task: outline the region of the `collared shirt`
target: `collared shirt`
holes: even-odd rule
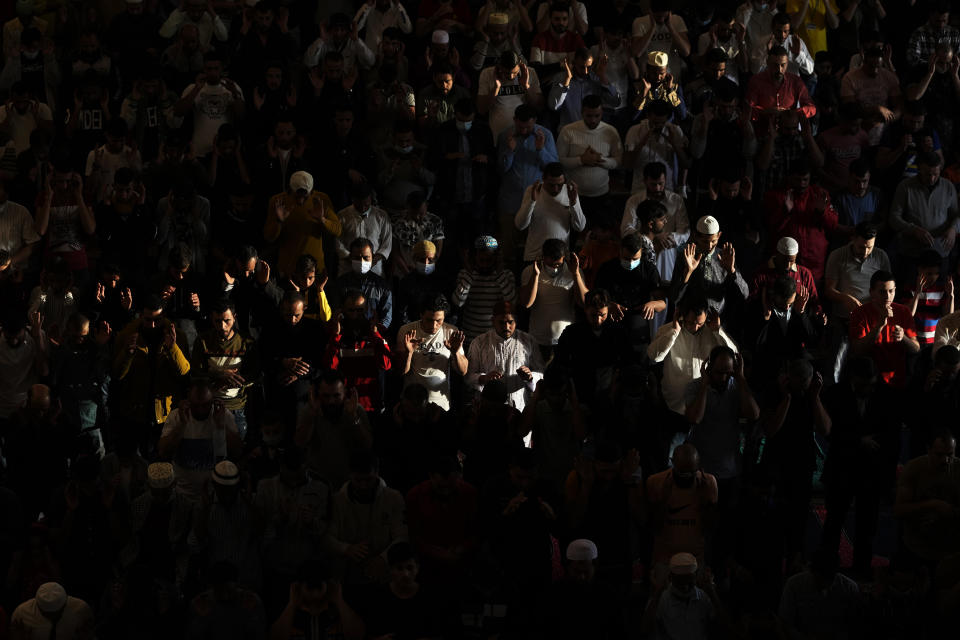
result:
[[[799,107],[807,118],[815,117],[817,110],[815,105],[810,97],[806,87],[799,75],[787,71],[781,83],[775,82],[769,70],[764,70],[752,77],[747,90],[746,101],[753,110],[753,119],[756,120],[763,111],[771,108],[779,110],[791,110]]]
[[[690,276],[689,281],[683,282],[689,268],[683,255],[686,245],[676,248],[675,270],[672,278],[671,297],[677,303],[691,289],[701,292],[706,296],[711,305],[718,313],[722,313],[726,305],[728,297],[739,297],[741,301],[746,300],[749,290],[740,270],[736,270],[731,274],[721,264],[719,247],[707,254],[703,255],[697,268]]]
[[[793,209],[786,211],[786,190],[772,190],[767,192],[764,202],[767,232],[771,238],[794,237],[801,247],[797,263],[810,269],[816,280],[823,277],[828,246],[827,233],[833,231],[837,225],[837,214],[827,198],[827,207],[822,211],[818,211],[813,204],[820,195],[826,195],[822,187],[813,185],[801,192],[793,191]]]
[[[349,247],[353,240],[360,238],[366,238],[372,243],[372,253],[382,255],[385,260],[375,263],[370,270],[383,277],[383,264],[390,256],[392,250],[393,232],[390,218],[386,211],[374,205],[368,214],[364,215],[351,204],[337,214],[342,226],[341,234],[337,239],[337,251],[340,261],[340,272],[344,273],[350,269],[350,256]]]
[[[955,230],[960,234],[960,218],[958,218],[957,193],[953,184],[948,180],[940,178],[932,189],[923,184],[918,176],[901,181],[896,190],[889,212],[889,221],[891,229],[898,232],[902,250],[904,254],[915,257],[926,247],[925,243],[904,232],[917,227],[924,229],[933,234],[950,222]],[[945,258],[950,252],[945,246],[943,236],[935,236],[933,247]]]
[[[904,339],[917,337],[913,317],[908,308],[898,303],[891,304],[893,315],[875,338],[871,346],[871,355],[883,380],[893,387],[904,388],[907,383],[906,348],[902,341],[898,343],[894,338],[895,326],[903,327]],[[868,336],[875,326],[881,323],[885,317],[885,312],[879,310],[874,303],[867,303],[851,312],[849,334],[851,341],[859,340]]]
[[[568,177],[576,183],[580,194],[590,197],[604,196],[609,190],[609,171],[618,167],[621,160],[621,145],[620,136],[616,128],[602,121],[593,129],[589,129],[582,119],[564,126],[560,132],[557,143],[560,161],[568,171]],[[600,166],[584,166],[580,156],[590,147],[602,156]]]
[[[684,599],[675,595],[670,588],[665,590],[660,599],[657,609],[657,640],[698,640],[707,636],[710,622],[714,616],[714,609],[711,601],[699,587],[694,586],[692,596],[688,599]]]
[[[788,275],[800,286],[804,286],[809,292],[808,308],[820,311],[821,307],[815,281],[811,271],[807,268],[800,265],[794,265],[795,269],[784,271],[776,268],[772,257],[766,267],[757,271],[754,277],[750,291],[750,297],[762,296],[764,289],[771,286],[781,275]]]
[[[579,198],[575,204],[571,205],[565,185],[555,198],[543,188],[535,201],[532,195],[533,186],[527,188],[520,206],[515,215],[515,227],[520,230],[529,229],[524,250],[524,260],[532,261],[540,254],[544,242],[549,239],[567,240],[571,230],[582,231],[585,227],[586,221]]]
[[[574,75],[568,87],[563,86],[558,75],[555,79],[547,97],[547,106],[550,110],[559,112],[559,127],[575,121],[581,117],[583,98],[592,95],[599,95],[604,106],[614,110],[619,104],[621,99],[618,88],[612,83],[603,84],[597,75],[591,72],[587,76],[581,77]]]
[[[734,478],[740,475],[740,435],[743,430],[740,425],[740,395],[736,380],[732,377],[727,379],[727,388],[719,392],[711,385],[707,385],[707,403],[700,424],[691,426],[688,439],[700,453],[700,462],[704,470],[720,479]],[[697,400],[703,380],[696,380],[687,385],[685,400],[688,407]]]
[[[538,345],[530,334],[517,329],[510,338],[502,338],[495,329],[491,329],[475,339],[470,346],[468,356],[469,365],[465,379],[466,383],[481,392],[484,385],[478,381],[480,376],[491,372],[498,371],[503,374],[502,380],[506,386],[508,394],[508,402],[518,410],[522,412],[538,381],[543,377],[543,366]],[[532,372],[532,380],[524,380],[517,372],[519,368],[527,366]]]
[[[890,271],[891,267],[889,258],[884,250],[876,247],[865,260],[860,260],[853,253],[853,246],[849,243],[831,252],[827,260],[825,274],[827,280],[834,282],[836,290],[842,293],[849,294],[864,303],[869,297],[870,279],[874,273],[881,270]],[[836,304],[833,310],[833,317],[845,318],[850,314],[843,305]]]
[[[507,143],[508,137],[515,135],[513,126],[506,128],[499,134],[497,143],[498,155],[498,168],[502,177],[499,199],[499,208],[501,213],[512,213],[517,211],[526,189],[542,177],[544,167],[548,164],[559,161],[555,140],[550,130],[537,124],[533,133],[518,141],[515,149],[511,151]],[[536,131],[543,132],[544,144],[542,149],[536,150]]]
[[[709,360],[709,354],[715,346],[724,345],[737,352],[738,347],[722,328],[716,332],[704,326],[696,335],[683,328],[676,333],[671,323],[660,328],[647,350],[649,357],[656,363],[665,362],[662,383],[662,391],[665,402],[671,411],[683,415],[686,409],[685,392],[689,383],[701,377],[703,363]]]

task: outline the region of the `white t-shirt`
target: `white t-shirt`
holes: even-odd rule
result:
[[[421,341],[413,355],[410,370],[405,376],[404,386],[415,383],[420,384],[428,390],[428,401],[436,404],[446,411],[450,409],[450,394],[449,389],[450,363],[453,353],[445,346],[445,342],[458,330],[454,325],[446,324],[435,334],[430,334],[423,331],[419,321],[414,321],[401,327],[398,334],[401,338],[411,331],[416,331],[416,338]],[[464,354],[462,345],[457,353]]]
[[[502,84],[502,85],[490,108],[489,117],[489,124],[495,143],[501,132],[513,126],[514,111],[519,106],[525,103],[525,90],[520,87],[518,78]],[[494,90],[496,77],[496,66],[490,66],[481,72],[478,81],[478,95],[486,96],[492,94]],[[536,72],[532,67],[528,67],[530,88],[532,92],[539,95],[541,92],[539,79]]]
[[[8,113],[5,105],[0,106],[0,122],[6,122],[17,153],[18,154],[30,148],[29,138],[31,133],[39,126],[40,121],[52,121],[52,113],[48,105],[40,102],[35,114],[28,109],[22,116],[14,108]]]
[[[192,147],[195,157],[201,157],[206,155],[212,150],[214,138],[220,126],[231,121],[231,106],[235,98],[228,88],[222,83],[216,85],[204,84],[197,96],[194,103],[194,129]],[[193,91],[195,84],[190,84],[184,91],[182,97]]]
[[[634,167],[632,191],[636,192],[643,188],[643,169],[650,162],[662,162],[666,167],[666,189],[677,190],[676,159],[676,153],[669,139],[669,131],[672,127],[680,133],[681,139],[685,140],[681,129],[672,123],[667,123],[660,132],[652,133],[648,138],[645,144],[634,159]],[[644,120],[628,129],[625,139],[625,151],[632,152],[637,150],[643,137],[650,128],[649,120]]]
[[[130,147],[124,146],[120,153],[115,154],[110,152],[104,144],[103,148],[104,152],[100,161],[100,165],[96,170],[99,187],[96,196],[96,203],[103,202],[113,186],[115,173],[118,169],[126,167],[139,170],[140,166],[139,150],[134,152],[134,163],[130,164]],[[89,178],[94,175],[94,165],[97,149],[93,149],[87,155],[85,170],[85,176]]]
[[[646,15],[635,19],[632,26],[632,34],[634,38],[643,38],[653,27],[654,33],[646,49],[641,52],[641,59],[646,61],[646,54],[653,51],[660,51],[668,54],[668,71],[679,81],[680,74],[684,67],[683,59],[673,46],[670,30],[666,24],[654,23],[651,15]],[[682,17],[674,13],[670,16],[670,22],[677,33],[687,33],[687,28]]]
[[[571,293],[576,283],[565,262],[557,276],[549,276],[542,268],[538,278],[538,291],[536,299],[530,310],[529,332],[539,345],[555,345],[564,329],[575,320],[575,309]],[[532,265],[527,265],[521,275],[521,286],[528,286],[534,274]]]
[[[217,428],[213,412],[204,420],[198,420],[192,414],[188,419],[181,439],[173,456],[177,489],[182,494],[191,498],[198,498],[216,463],[227,458],[226,437],[226,429],[237,435],[237,430],[232,413],[225,410],[222,417],[223,429]],[[170,414],[164,424],[161,434],[161,439],[181,426],[181,412],[177,410]]]

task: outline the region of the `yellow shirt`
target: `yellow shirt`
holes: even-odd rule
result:
[[[811,57],[815,57],[818,52],[827,50],[826,5],[828,1],[833,12],[837,14],[838,10],[835,0],[809,0],[809,6],[802,22],[795,31],[808,47]],[[804,0],[787,0],[786,12],[792,16],[802,11]]]
[[[300,255],[309,254],[315,258],[320,270],[326,269],[322,242],[324,231],[336,237],[341,236],[342,226],[331,200],[325,193],[313,191],[303,205],[297,205],[294,195],[285,192],[274,196],[270,199],[263,233],[265,241],[277,245],[279,252],[277,267],[282,274],[288,276],[292,273],[297,259]],[[281,198],[290,214],[282,224],[274,213],[275,202]],[[314,219],[312,213],[315,207],[319,207],[321,203],[325,206],[325,214],[322,222]]]

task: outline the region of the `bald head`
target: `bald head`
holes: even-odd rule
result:
[[[694,473],[699,469],[700,463],[699,454],[696,448],[690,443],[686,443],[677,447],[674,451],[672,459],[673,467],[677,472],[686,473]]]

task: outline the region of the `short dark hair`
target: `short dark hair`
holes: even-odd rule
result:
[[[514,112],[514,119],[521,122],[525,122],[537,118],[537,112],[533,107],[527,104],[522,104],[517,106]]]
[[[934,364],[938,365],[955,366],[960,363],[960,351],[954,345],[944,345],[938,349],[934,358]]]
[[[450,304],[446,297],[442,294],[425,294],[421,300],[421,313],[429,312],[432,313],[440,312],[449,313],[450,309]]]
[[[695,315],[706,314],[709,310],[709,303],[706,297],[702,294],[686,295],[677,303],[677,307],[682,317],[690,313],[694,313]]]
[[[849,168],[850,174],[859,178],[863,178],[871,171],[869,162],[862,158],[858,158],[850,163]]]
[[[797,292],[797,284],[794,278],[789,275],[781,275],[772,283],[771,290],[772,294],[781,298],[786,299],[793,295]]]
[[[632,255],[641,250],[643,246],[639,236],[637,233],[628,233],[621,238],[621,247]]]
[[[768,57],[789,57],[786,48],[781,45],[776,45],[770,49],[768,53]]]
[[[597,309],[601,309],[605,307],[609,307],[611,303],[611,297],[607,290],[600,288],[589,290],[585,297],[585,307],[591,307]]]
[[[316,273],[318,266],[317,260],[310,254],[302,254],[296,259],[293,270],[295,274],[299,274],[303,275],[312,271]]]
[[[451,66],[448,62],[440,60],[436,62],[431,66],[430,71],[431,75],[435,76],[438,75],[454,75],[453,70]]]
[[[544,176],[557,177],[563,177],[565,174],[563,165],[559,162],[552,162],[547,164],[544,168],[543,173]]]
[[[895,277],[893,273],[883,270],[878,270],[871,276],[869,288],[872,290],[876,285],[892,281],[895,282]]]
[[[656,162],[650,162],[645,165],[643,171],[643,177],[645,178],[656,179],[666,175],[666,165],[663,163],[658,161]]]
[[[214,301],[209,308],[210,313],[222,314],[229,311],[235,315],[236,313],[234,303],[228,299],[222,298]]]
[[[582,99],[582,109],[591,109],[602,108],[602,101],[600,95],[592,94],[587,96]]]
[[[417,557],[413,545],[405,541],[397,541],[387,549],[387,562],[389,566],[394,566],[412,560],[416,561]]]
[[[783,25],[791,23],[791,18],[789,14],[785,12],[779,12],[774,15],[772,19],[772,24],[777,25]]]
[[[170,251],[168,255],[168,262],[169,266],[180,270],[189,268],[193,262],[194,258],[193,252],[189,246],[182,242],[175,245]]]
[[[352,252],[355,248],[361,251],[365,248],[369,247],[372,252],[373,248],[372,242],[368,239],[363,237],[358,237],[353,240],[349,246],[349,250]]]
[[[567,251],[567,244],[561,239],[552,238],[547,240],[543,243],[541,253],[543,257],[554,260],[564,257]]]
[[[349,456],[349,471],[352,473],[376,473],[379,468],[379,460],[376,454],[372,449],[363,448],[353,451]]]
[[[665,205],[659,201],[647,199],[640,203],[636,209],[636,215],[638,223],[642,225],[646,224],[653,220],[668,216],[668,211]]]
[[[918,165],[925,165],[931,167],[937,167],[942,164],[942,160],[939,154],[932,151],[922,151],[917,154],[916,161]]]
[[[454,112],[466,116],[474,115],[475,111],[474,102],[468,98],[460,98],[454,105]]]
[[[869,221],[862,221],[855,226],[854,231],[856,236],[868,240],[877,238],[878,233],[878,227],[873,223]]]
[[[715,363],[717,359],[724,356],[728,356],[732,360],[736,361],[736,354],[733,349],[726,345],[716,345],[710,352],[709,357],[709,361],[711,364]]]
[[[705,56],[705,61],[711,64],[726,63],[729,61],[729,57],[723,49],[717,47],[708,51]]]
[[[917,259],[917,266],[922,268],[941,267],[943,263],[943,260],[940,255],[939,252],[931,248],[927,248],[922,250]]]
[[[507,50],[500,55],[496,64],[503,69],[512,69],[520,64],[520,59],[517,53],[512,50]]]

